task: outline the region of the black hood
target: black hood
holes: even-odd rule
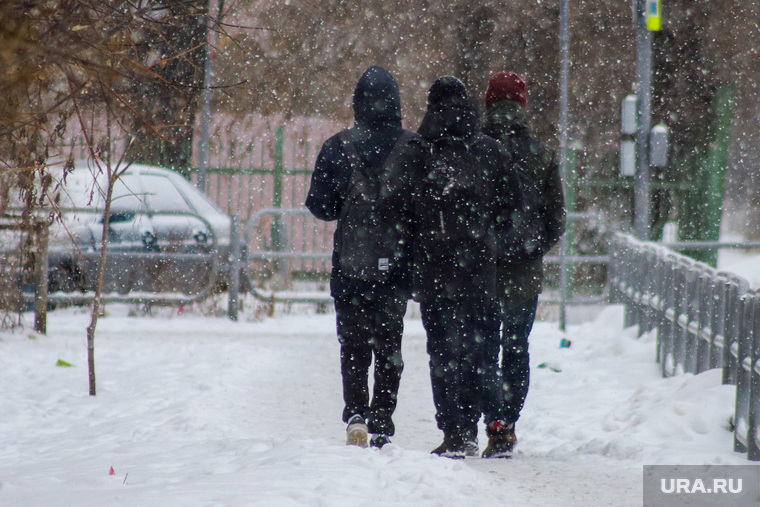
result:
[[[386,69],[378,66],[371,66],[366,70],[357,83],[354,93],[353,102],[355,121],[357,125],[372,128],[388,125],[401,126],[401,108],[399,88],[395,79]]]
[[[479,117],[477,109],[468,97],[464,84],[453,76],[444,76],[434,82],[429,91],[427,111],[418,131],[423,138],[429,141],[448,138],[459,139],[465,139],[471,137],[479,131]]]

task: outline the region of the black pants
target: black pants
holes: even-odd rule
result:
[[[497,339],[493,339],[493,334],[486,342],[485,347],[487,370],[492,371],[494,367],[499,365],[499,352],[501,348],[501,367],[496,377],[490,375],[486,382],[491,388],[490,393],[501,393],[490,395],[494,403],[498,402],[493,396],[503,396],[503,409],[496,418],[502,419],[508,422],[517,422],[528,392],[530,372],[529,365],[528,339],[534,323],[538,300],[537,296],[527,300],[515,307],[501,310],[502,329],[501,336],[496,335]],[[493,385],[499,385],[500,389],[493,389]]]
[[[364,294],[335,299],[338,338],[341,345],[341,367],[344,400],[343,421],[347,422],[352,415],[358,414],[364,417],[371,433],[393,435],[395,431],[392,416],[397,404],[397,397],[403,366],[401,351],[401,342],[403,330],[403,319],[407,304],[407,298],[391,293],[379,294]],[[374,355],[374,381],[372,399],[369,398],[368,374]]]
[[[487,334],[499,333],[498,305],[473,299],[437,299],[421,303],[422,321],[427,333],[427,348],[430,359],[430,374],[438,427],[446,434],[466,433],[478,423],[483,406],[482,389],[485,363],[483,344]]]

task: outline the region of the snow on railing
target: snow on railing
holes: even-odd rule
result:
[[[674,252],[658,244],[642,242],[624,234],[616,233],[610,241],[610,259],[609,290],[611,303],[625,305],[625,326],[638,326],[639,335],[657,331],[657,357],[663,377],[688,373],[697,374],[712,368],[722,368],[724,384],[736,385],[736,400],[734,420],[734,451],[746,453],[749,460],[760,461],[760,291],[749,290],[749,283],[735,274],[717,271],[712,267]]]

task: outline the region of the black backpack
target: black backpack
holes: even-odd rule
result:
[[[522,205],[511,214],[508,227],[501,227],[508,222],[500,217],[497,221],[496,233],[499,252],[498,258],[500,263],[525,262],[541,259],[546,253],[546,230],[541,212],[544,205],[544,198],[539,187],[540,183],[537,179],[544,171],[540,170],[552,163],[553,152],[531,139],[526,142],[512,146],[512,162],[518,175]]]
[[[426,256],[428,263],[448,259],[461,267],[475,263],[489,249],[490,228],[492,224],[491,201],[493,194],[493,183],[465,141],[448,141],[431,145],[426,162],[426,170],[417,190],[416,216],[420,251]]]
[[[339,255],[340,271],[345,276],[370,282],[386,282],[402,262],[409,262],[411,236],[410,199],[409,177],[398,162],[403,147],[417,135],[409,131],[404,131],[379,169],[374,171],[365,163],[357,151],[348,129],[337,134],[350,160],[353,168],[345,198],[342,204],[336,236],[336,249]]]

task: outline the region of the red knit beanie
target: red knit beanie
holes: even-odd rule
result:
[[[489,81],[489,85],[485,97],[486,110],[490,108],[492,104],[506,100],[510,100],[519,103],[524,109],[527,105],[527,88],[523,79],[517,74],[510,72],[501,72],[492,76]]]

